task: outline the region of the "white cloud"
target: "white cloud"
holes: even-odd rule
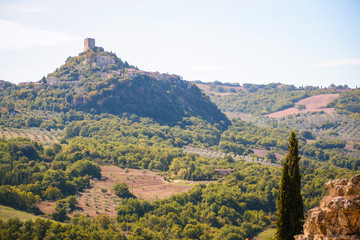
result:
[[[332,61],[327,61],[319,62],[315,65],[321,67],[326,67],[343,66],[360,66],[360,58],[343,58],[345,59],[341,59]]]
[[[21,24],[1,19],[0,20],[1,37],[0,40],[0,50],[16,50],[27,49],[36,47],[41,46],[54,46],[61,45],[76,41],[79,41],[79,38],[71,36],[65,33],[58,32],[39,29],[31,27]]]

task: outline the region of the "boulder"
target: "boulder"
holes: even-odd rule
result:
[[[360,174],[348,179],[338,179],[330,181],[325,184],[329,191],[329,195],[322,199],[319,207],[314,208],[309,211],[307,219],[304,225],[304,234],[295,236],[295,240],[360,240]]]

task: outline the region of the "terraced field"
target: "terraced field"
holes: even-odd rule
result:
[[[174,194],[185,192],[192,188],[192,184],[182,184],[166,182],[163,177],[152,171],[135,169],[122,169],[116,166],[101,166],[102,172],[102,179],[91,180],[91,188],[87,189],[83,192],[77,194],[77,198],[79,203],[79,209],[72,214],[78,213],[95,217],[99,214],[106,214],[112,217],[116,217],[116,209],[121,199],[112,192],[112,187],[118,182],[124,182],[129,186],[129,190],[138,198],[152,201],[152,200],[168,198],[170,196]],[[43,201],[38,205],[41,211],[48,214],[55,211],[55,201]]]
[[[52,131],[43,130],[36,128],[29,128],[25,129],[0,129],[0,138],[8,139],[20,137],[28,138],[35,141],[38,141],[45,145],[50,145],[56,142],[59,142],[63,133],[63,130],[50,130]]]
[[[183,150],[187,153],[198,154],[198,155],[203,156],[210,158],[223,158],[227,155],[229,155],[233,157],[235,161],[239,161],[241,160],[254,163],[267,165],[270,166],[275,166],[280,167],[280,165],[278,164],[274,164],[269,162],[265,159],[261,157],[251,156],[241,156],[232,154],[228,154],[221,152],[210,150],[211,149],[197,148],[188,146],[184,146]],[[277,158],[279,158],[283,155],[277,153]],[[266,154],[261,154],[264,155]]]

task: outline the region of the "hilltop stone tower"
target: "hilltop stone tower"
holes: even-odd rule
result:
[[[95,39],[91,38],[87,38],[85,39],[84,40],[84,52],[88,50],[88,49],[92,49],[95,48]]]

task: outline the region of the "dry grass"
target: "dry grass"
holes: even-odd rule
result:
[[[222,95],[220,96],[227,95],[236,94],[230,92],[230,89],[235,89],[237,93],[238,92],[242,91],[243,92],[247,92],[247,89],[243,87],[237,86],[233,86],[217,85],[217,87],[221,87],[220,86],[227,92],[221,93],[216,91],[212,91],[210,90],[211,86],[210,85],[202,84],[194,84],[202,90],[207,93],[211,93],[217,95]]]
[[[301,104],[305,105],[306,108],[302,110],[299,110],[294,107],[290,108],[280,111],[265,115],[266,116],[273,118],[279,118],[284,117],[288,115],[300,113],[313,112],[324,111],[325,113],[332,114],[335,112],[333,108],[324,108],[327,104],[335,100],[339,95],[340,94],[321,94],[319,95],[318,95],[303,99],[294,104],[296,105]]]
[[[257,235],[254,239],[255,240],[265,240],[271,238],[275,236],[276,230],[275,228],[269,228],[265,230]]]
[[[128,185],[130,190],[137,198],[151,201],[158,199],[163,199],[169,197],[174,194],[185,192],[192,188],[192,184],[179,184],[166,182],[161,176],[153,172],[147,170],[129,169],[127,174],[125,170],[115,166],[101,166],[103,179],[91,181],[92,187],[86,190],[78,195],[79,206],[81,210],[78,213],[94,217],[99,214],[106,214],[112,217],[116,217],[116,208],[120,200],[111,190],[114,185],[119,182],[124,182]],[[54,212],[54,201],[42,201],[39,205],[40,210],[48,214]],[[104,193],[100,190],[105,187],[108,191]]]
[[[0,205],[0,220],[5,220],[11,218],[18,218],[22,221],[33,220],[39,217],[26,212],[25,212],[13,209],[13,208]]]
[[[225,112],[224,113],[229,119],[238,118],[242,119],[246,118],[250,118],[251,116],[250,114],[242,113],[241,113]]]

